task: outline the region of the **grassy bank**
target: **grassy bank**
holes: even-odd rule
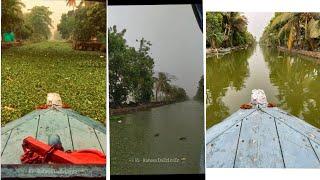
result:
[[[35,109],[35,106],[46,103],[46,94],[49,92],[56,92],[60,94],[64,102],[70,105],[73,109],[81,114],[88,116],[101,122],[105,122],[106,111],[105,107],[106,99],[106,67],[105,54],[98,52],[94,52],[76,51],[71,48],[71,44],[63,42],[40,42],[42,43],[29,44],[19,47],[14,47],[2,51],[2,60],[1,64],[2,72],[1,76],[2,84],[2,97],[1,124],[3,125],[24,115]]]

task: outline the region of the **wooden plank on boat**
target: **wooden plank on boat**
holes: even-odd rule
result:
[[[249,115],[255,111],[256,111],[255,109],[251,109],[245,110],[240,109],[229,117],[224,120],[218,124],[208,129],[206,135],[206,144],[207,144],[213,140],[211,139],[213,139],[222,134],[227,130],[232,127],[239,122],[244,118]]]
[[[12,132],[12,130],[6,132],[2,134],[1,135],[1,156],[2,156],[4,148],[6,147],[8,140]]]
[[[69,115],[69,120],[71,129],[71,133],[74,147],[74,149],[86,149],[91,148],[98,149],[102,151],[98,138],[95,133],[94,129],[91,127],[70,116]]]
[[[31,112],[20,118],[15,120],[8,123],[3,127],[1,129],[1,133],[4,133],[11,130],[12,129],[22,124],[27,122],[29,120],[39,116],[40,115],[45,113],[49,110],[35,110]]]
[[[39,126],[38,128],[37,139],[47,143],[49,135],[55,134],[59,135],[63,146],[65,150],[73,150],[73,147],[70,133],[70,129],[67,116],[63,113],[59,111],[54,109],[50,109],[50,111],[40,116]]]
[[[25,123],[23,123],[17,127],[13,129],[9,139],[1,157],[1,163],[4,164],[21,164],[20,157],[23,153],[22,145],[23,139],[27,137],[28,136],[33,136],[33,138],[36,134],[38,122],[38,116],[34,118],[29,120]]]
[[[320,130],[317,128],[294,116],[293,116],[286,112],[281,110],[278,108],[264,108],[263,111],[277,118],[288,126],[307,136],[311,139],[320,144]]]
[[[105,133],[101,133],[101,132],[94,129],[99,141],[101,147],[103,152],[106,153],[106,148],[105,150],[106,146],[106,134]]]
[[[281,145],[285,166],[287,168],[318,168],[320,167],[320,163],[315,152],[314,151],[307,136],[305,136],[281,121],[277,120],[276,121],[277,128],[278,130],[279,138]],[[288,120],[284,122],[288,123]]]
[[[229,168],[234,166],[234,162],[238,141],[238,139],[242,120],[235,124],[235,125],[224,132],[224,134],[213,139],[211,142],[207,143],[206,148],[206,157],[207,167],[210,168]]]
[[[105,126],[101,123],[86,116],[84,116],[71,109],[56,108],[60,111],[66,114],[70,117],[74,117],[76,119],[101,132],[104,133],[106,132],[106,130]]]
[[[314,151],[316,154],[319,161],[320,161],[320,144],[315,143],[314,141],[310,140],[310,142]]]
[[[284,167],[281,150],[275,125],[274,117],[271,116],[261,111],[256,111],[248,116],[243,120],[239,142],[235,163],[235,167],[240,168],[277,168]]]

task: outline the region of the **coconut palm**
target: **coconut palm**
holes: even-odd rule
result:
[[[231,12],[229,13],[224,13],[224,29],[225,27],[224,36],[224,40],[230,44],[230,46],[233,46],[233,39],[234,35],[236,32],[240,32],[242,33],[246,31],[247,27],[247,18],[243,15],[237,12]]]
[[[308,44],[309,48],[313,50],[315,47],[313,39],[318,38],[320,35],[319,17],[320,17],[319,13],[294,13],[288,12],[286,13],[278,13],[277,12],[270,25],[270,30],[278,32],[277,37],[279,40],[284,39],[289,50],[291,50],[294,45],[295,44],[299,45],[303,49],[305,43]]]
[[[169,83],[174,77],[169,75],[168,73],[160,72],[158,73],[158,77],[155,78],[155,90],[156,96],[155,94],[156,101],[158,100],[158,96],[159,92],[168,93],[169,91],[170,84]]]

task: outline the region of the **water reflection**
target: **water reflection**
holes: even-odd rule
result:
[[[289,56],[288,54],[265,48],[263,48],[263,54],[270,70],[270,79],[273,85],[277,87],[279,92],[277,96],[279,102],[279,106],[283,109],[290,113],[303,119],[313,125],[320,127],[320,94],[319,96],[320,88],[320,65],[313,59],[304,58],[299,56]]]
[[[276,103],[282,109],[298,117],[319,128],[320,126],[320,63],[316,60],[298,56],[290,56],[284,53],[268,48],[258,46],[255,48],[233,52],[220,58],[214,56],[207,59],[207,73],[206,77],[207,95],[207,128],[221,121],[239,109],[240,105],[249,101],[252,89],[263,88],[267,95],[268,101]]]
[[[207,121],[207,128],[219,122],[230,114],[228,106],[223,102],[222,97],[224,97],[229,87],[239,90],[243,88],[245,79],[249,76],[249,70],[248,63],[247,59],[253,54],[254,48],[250,48],[248,49],[235,52],[219,57],[214,56],[207,59],[206,77],[207,81],[206,85],[207,89],[207,107],[206,111]]]

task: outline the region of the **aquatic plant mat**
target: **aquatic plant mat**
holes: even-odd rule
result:
[[[30,44],[28,43],[20,47],[13,47],[2,51],[1,73],[2,82],[1,86],[2,96],[1,124],[3,125],[9,122],[25,115],[35,109],[35,106],[46,103],[46,96],[48,92],[56,92],[60,94],[64,102],[71,106],[72,109],[83,115],[88,116],[101,122],[105,123],[106,111],[105,107],[106,101],[106,61],[105,54],[100,52],[76,51],[71,48],[72,44],[58,41],[43,42]]]

